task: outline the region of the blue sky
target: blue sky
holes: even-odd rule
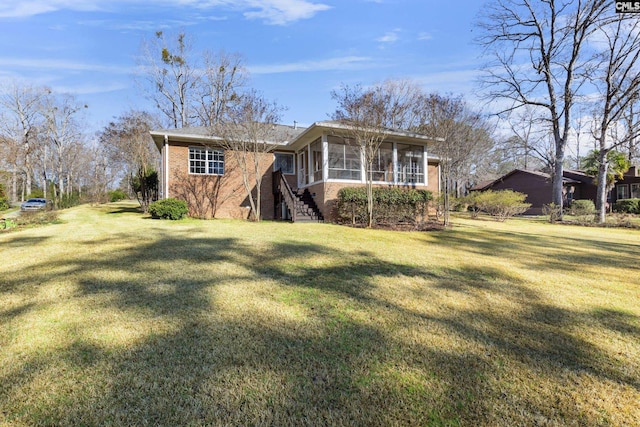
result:
[[[58,92],[70,92],[89,105],[87,116],[89,129],[98,130],[114,117],[132,108],[149,108],[133,80],[142,39],[151,37],[156,30],[171,32],[184,31],[193,38],[195,52],[203,49],[241,53],[252,76],[251,85],[287,108],[283,115],[283,123],[292,124],[294,120],[303,125],[328,118],[336,106],[329,93],[343,84],[370,84],[389,78],[410,78],[420,83],[428,91],[462,94],[471,101],[480,62],[479,48],[472,43],[475,32],[473,24],[482,2],[470,0],[447,2],[439,0],[66,0],[3,0],[0,6],[0,84],[16,80],[35,85],[48,85]]]

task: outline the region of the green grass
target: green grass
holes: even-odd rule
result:
[[[427,233],[355,229],[325,224],[251,223],[231,221],[158,221],[139,215],[131,203],[123,202],[97,207],[81,206],[61,213],[62,223],[0,234],[0,425],[438,425],[640,425],[640,231],[555,225],[525,220],[496,221],[456,219],[454,229]]]

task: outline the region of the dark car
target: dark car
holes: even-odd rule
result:
[[[43,198],[31,198],[21,204],[21,210],[24,211],[42,210],[47,208],[47,200]]]

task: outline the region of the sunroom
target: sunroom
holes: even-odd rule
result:
[[[286,210],[291,211],[291,206],[305,210],[309,207],[320,217],[327,219],[335,218],[338,194],[341,188],[363,186],[367,183],[364,154],[351,136],[349,130],[344,124],[333,121],[315,122],[303,131],[286,146],[288,152],[274,153],[274,174],[279,174],[274,186],[276,217],[287,218]],[[428,155],[428,144],[438,141],[423,135],[399,131],[385,131],[385,139],[376,152],[372,170],[372,182],[376,186],[419,187],[437,194],[440,184],[440,159]],[[279,183],[287,181],[291,189],[284,191]]]
[[[350,184],[364,184],[367,180],[364,155],[360,148],[349,135],[345,126],[337,122],[316,122],[299,136],[289,148],[295,149],[295,162],[297,166],[296,181],[298,188],[304,188],[320,182]],[[372,178],[373,184],[424,186],[429,186],[429,158],[426,145],[434,140],[419,134],[394,131],[388,133],[388,137],[379,147],[374,156]]]

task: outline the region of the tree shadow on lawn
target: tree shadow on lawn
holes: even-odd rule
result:
[[[588,267],[604,267],[619,266],[626,269],[640,270],[640,266],[637,261],[640,245],[593,240],[568,236],[543,236],[522,232],[487,230],[476,228],[473,233],[459,233],[454,230],[437,233],[429,233],[428,245],[434,244],[449,248],[454,247],[471,254],[499,257],[510,260],[527,268],[543,270],[580,271]]]
[[[12,234],[12,235],[2,242],[2,247],[17,247],[32,246],[35,254],[39,249],[39,245],[41,244],[50,238],[50,236],[25,236],[15,233]]]
[[[171,323],[172,329],[146,333],[137,343],[121,348],[104,348],[88,334],[79,333],[66,347],[33,353],[7,371],[0,380],[0,411],[6,422],[78,425],[159,425],[214,424],[327,425],[518,424],[539,416],[551,423],[581,422],[595,425],[603,414],[585,412],[573,403],[566,371],[577,375],[586,370],[603,382],[611,381],[638,389],[638,378],[621,373],[598,348],[572,334],[581,314],[542,303],[535,292],[510,275],[494,269],[472,266],[438,271],[385,261],[369,253],[348,253],[320,245],[292,241],[256,248],[233,238],[197,238],[165,234],[161,240],[111,253],[57,261],[52,265],[41,265],[12,280],[45,285],[51,279],[41,272],[60,267],[77,280],[77,300],[107,309],[111,307],[131,316],[131,322],[152,318]],[[212,296],[223,287],[245,286],[248,293],[269,286],[266,298],[270,308],[263,310],[248,305],[241,318],[234,317]],[[420,283],[418,308],[407,308],[395,299],[379,296],[375,289],[401,278],[412,278]],[[523,373],[552,379],[557,389],[538,392],[549,395],[544,399],[508,385],[504,378]],[[453,294],[440,302],[452,305],[461,294],[477,304],[471,308],[430,310],[443,291]],[[487,305],[487,295],[507,300],[517,309],[502,312]],[[54,388],[41,387],[42,377],[58,382]],[[24,310],[4,314],[17,323]],[[293,317],[285,314],[290,308],[301,314]]]
[[[136,206],[115,206],[113,207],[109,206],[109,208],[106,212],[107,214],[112,215],[132,214],[136,214],[138,215],[142,214],[142,210],[140,206]]]

